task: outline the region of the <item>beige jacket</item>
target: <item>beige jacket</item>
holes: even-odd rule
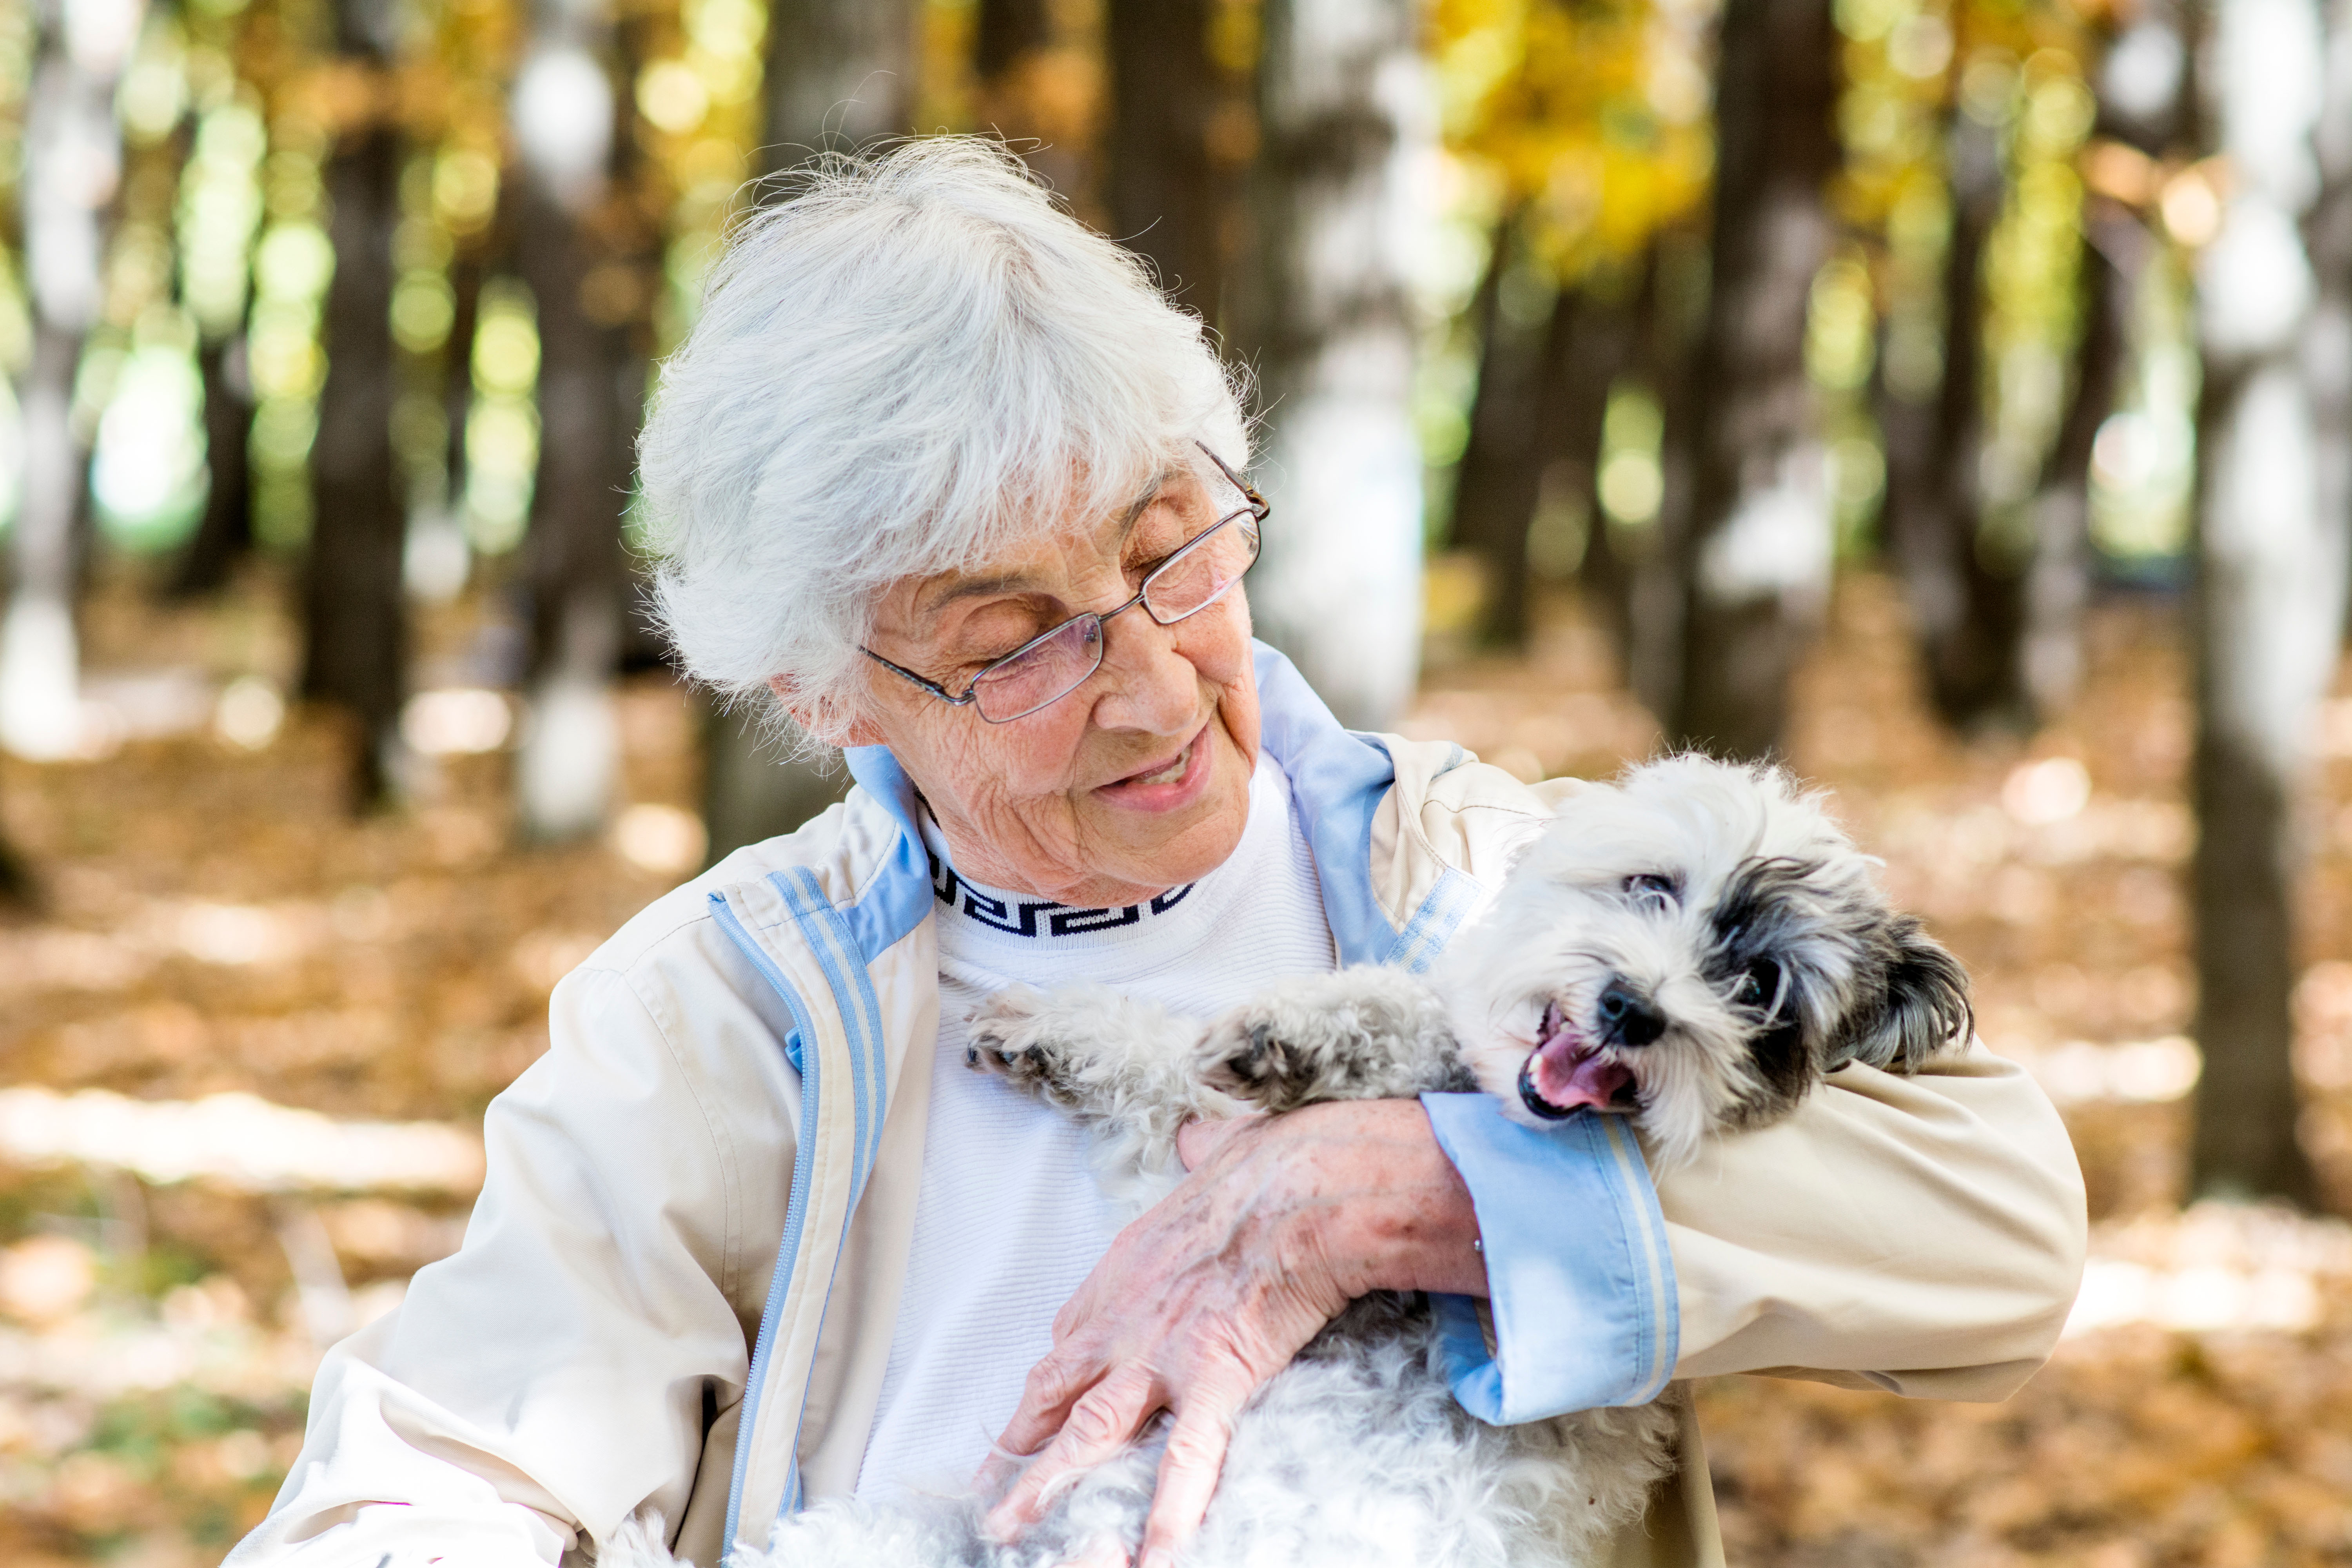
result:
[[[853,1489],[876,1409],[913,1226],[939,996],[929,873],[909,834],[909,794],[886,755],[856,758],[864,788],[796,835],[749,848],[642,911],[555,991],[550,1051],[492,1105],[487,1123],[490,1173],[459,1254],[420,1272],[401,1309],[331,1350],[318,1376],[305,1447],[270,1516],[230,1557],[233,1568],[399,1568],[429,1562],[517,1568],[587,1553],[630,1519],[663,1521],[680,1557],[712,1564],[728,1537],[757,1542],[780,1509]],[[1654,1188],[1672,1275],[1661,1328],[1676,1379],[1758,1372],[1939,1398],[1999,1400],[2015,1390],[2051,1351],[2076,1289],[2084,1248],[2084,1194],[2066,1133],[2046,1099],[2019,1068],[1975,1046],[1913,1079],[1849,1066],[1779,1125],[1723,1142]],[[1268,751],[1290,771],[1345,957],[1423,964],[1489,892],[1547,814],[1547,797],[1450,748],[1341,732],[1278,658],[1260,656]],[[1722,1562],[1698,1433],[1686,1422],[1683,1472],[1616,1560],[1683,1568]]]

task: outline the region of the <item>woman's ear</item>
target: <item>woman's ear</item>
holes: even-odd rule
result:
[[[792,676],[772,676],[766,684],[794,724],[813,739],[824,744],[843,748],[885,743],[879,728],[840,699],[813,698]]]

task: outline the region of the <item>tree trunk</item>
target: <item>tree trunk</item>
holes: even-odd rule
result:
[[[909,0],[779,0],[770,7],[767,82],[769,121],[764,155],[770,172],[795,167],[818,152],[862,147],[881,137],[905,135],[911,128],[918,84],[917,5]]]
[[[1624,569],[1629,563],[1617,560],[1597,502],[1596,486],[1603,428],[1611,390],[1636,364],[1645,321],[1646,285],[1614,287],[1602,278],[1560,291],[1547,330],[1538,389],[1536,440],[1538,507],[1549,495],[1584,508],[1587,541],[1578,576],[1589,591],[1604,588],[1608,616],[1622,625],[1624,614]],[[1518,577],[1489,606],[1488,636],[1502,646],[1525,647],[1532,629],[1528,603],[1528,527],[1523,523],[1517,542]]]
[[[522,833],[536,842],[562,842],[592,834],[604,823],[619,786],[620,748],[613,687],[619,662],[628,581],[621,535],[646,370],[635,321],[604,302],[595,278],[598,268],[626,265],[630,234],[604,204],[625,144],[616,119],[613,31],[597,0],[547,0],[537,8],[534,40],[513,97],[522,168],[517,194],[517,267],[537,302],[541,357],[538,389],[541,437],[525,563],[533,613],[529,723],[516,773]]]
[[[399,218],[400,148],[391,123],[373,118],[345,133],[323,170],[336,265],[324,310],[329,370],[320,396],[318,434],[312,450],[314,520],[303,590],[305,647],[300,693],[348,711],[359,728],[352,775],[355,801],[365,807],[387,797],[404,689],[406,634],[402,577],[404,516],[389,428],[395,378],[388,312],[394,273],[391,241]],[[346,63],[372,71],[388,70],[394,51],[394,18],[362,0],[339,0],[338,48]]]
[[[911,0],[782,0],[771,9],[767,149],[771,172],[791,169],[820,149],[855,148],[909,129],[915,99],[915,11]],[[824,770],[809,760],[793,760],[772,734],[772,713],[763,707],[706,710],[703,726],[703,808],[709,864],[740,847],[793,831],[847,793],[846,769]],[[1005,37],[1003,5],[983,3],[979,49],[982,74],[990,72],[989,50],[1019,52],[1030,45]],[[1035,26],[1043,30],[1043,7],[1035,5]]]
[[[1689,606],[1689,539],[1700,433],[1696,422],[1696,365],[1708,326],[1711,264],[1706,239],[1694,226],[1654,235],[1630,328],[1632,347],[1628,370],[1654,396],[1661,419],[1659,509],[1650,526],[1636,531],[1605,521],[1595,534],[1603,553],[1588,561],[1587,581],[1608,588],[1606,600],[1615,610],[1625,683],[1639,702],[1662,720],[1679,707],[1685,655],[1684,629]]]
[[[2230,159],[2234,179],[2221,233],[2199,259],[2199,319],[2206,367],[2199,425],[2198,729],[2192,767],[2200,829],[2191,866],[2200,1038],[2206,1064],[2198,1087],[2191,1184],[2196,1194],[2315,1199],[2313,1172],[2295,1138],[2298,1100],[2292,1065],[2295,883],[2305,854],[2295,816],[2313,766],[2309,741],[2317,705],[2334,675],[2345,595],[2347,518],[2320,510],[2313,389],[2300,359],[2314,323],[2313,269],[2295,225],[2311,201],[2310,163],[2321,85],[2322,35],[2315,0],[2222,0],[2213,12],[2211,106],[2219,152]]]
[[[979,0],[973,50],[973,68],[984,83],[1000,79],[1029,55],[1047,47],[1054,34],[1049,0]]]
[[[1114,237],[1150,260],[1163,290],[1213,325],[1219,319],[1223,289],[1222,239],[1228,200],[1211,147],[1211,131],[1221,96],[1218,77],[1208,53],[1210,6],[1206,0],[1110,0],[1107,16],[1111,115],[1106,165],[1106,203]]]
[[[1485,592],[1479,630],[1481,640],[1508,647],[1523,646],[1527,636],[1527,535],[1543,479],[1542,406],[1556,324],[1574,310],[1566,293],[1551,288],[1540,312],[1509,307],[1532,290],[1528,278],[1513,274],[1524,263],[1520,213],[1507,213],[1494,230],[1490,261],[1472,306],[1481,340],[1478,376],[1468,419],[1469,432],[1456,471],[1451,529],[1452,542],[1479,558]]]
[[[1664,720],[1675,744],[1702,745],[1732,757],[1761,757],[1778,747],[1786,723],[1789,679],[1826,605],[1833,545],[1825,473],[1803,353],[1808,296],[1832,233],[1823,190],[1839,160],[1833,127],[1838,47],[1829,0],[1727,0],[1720,28],[1711,286],[1707,319],[1693,374],[1688,433],[1693,456],[1688,524],[1672,539],[1687,570],[1679,687]]]
[[[245,341],[242,331],[203,344],[199,352],[207,447],[208,487],[204,512],[173,574],[171,591],[176,596],[196,596],[225,588],[252,544],[250,471],[247,457],[254,405],[247,375]]]
[[[1956,110],[1948,135],[1952,226],[1945,266],[1943,376],[1936,404],[1927,505],[1896,521],[1894,531],[1925,658],[1930,700],[1945,720],[1966,731],[1993,724],[2021,729],[2028,721],[2017,654],[2023,620],[2023,562],[1991,558],[1987,550],[1979,479],[1984,445],[1985,357],[1985,255],[2000,211],[2003,186],[1996,132]]]
[[[1432,131],[1422,105],[1412,6],[1406,0],[1266,0],[1257,92],[1263,144],[1249,203],[1255,239],[1239,339],[1257,365],[1266,439],[1261,485],[1275,507],[1249,595],[1260,635],[1288,653],[1344,722],[1362,729],[1389,724],[1410,701],[1417,673],[1421,626],[1422,471],[1410,405],[1415,344],[1399,244],[1413,220],[1406,178],[1412,148]]]
[[[2316,304],[2303,344],[2302,369],[2310,391],[2315,420],[2316,505],[2325,528],[2352,527],[2352,13],[2338,0],[2328,19],[2323,110],[2315,141],[2321,174],[2320,195],[2305,225],[2306,242],[2317,281]]]
[[[847,795],[852,783],[845,765],[792,756],[792,741],[767,729],[770,712],[705,710],[702,805],[708,840],[708,864],[715,864],[738,848],[794,831]]]
[[[1092,206],[1094,178],[1090,130],[1067,76],[1068,60],[1056,61],[1066,9],[1059,12],[1050,0],[979,0],[975,26],[974,68],[978,78],[979,121],[983,131],[1010,140],[1030,167],[1074,208],[1083,211]]]
[[[20,505],[13,531],[14,588],[0,631],[0,742],[25,757],[55,758],[71,754],[80,742],[78,647],[74,622],[78,514],[82,505],[86,452],[68,424],[73,385],[85,336],[100,317],[104,217],[120,178],[121,153],[112,109],[113,86],[135,33],[135,11],[124,27],[68,34],[56,7],[47,7],[26,107],[21,223],[35,331],[32,358],[18,388],[24,457]]]
[[[2092,565],[2089,542],[2090,467],[2097,432],[2114,410],[2131,348],[2132,319],[2141,273],[2153,248],[2153,238],[2135,215],[2094,196],[2085,208],[2084,239],[2078,286],[2082,330],[2070,402],[2032,501],[2033,559],[2026,575],[2018,665],[2029,711],[2043,721],[2068,707],[2080,685],[2082,668],[2082,616],[2091,590]]]

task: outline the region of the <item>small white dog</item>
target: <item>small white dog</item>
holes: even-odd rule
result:
[[[1764,1124],[1791,1109],[1819,1076],[1854,1061],[1904,1072],[1967,1033],[1970,1018],[1964,972],[1911,918],[1890,910],[1864,855],[1787,773],[1682,755],[1576,793],[1519,861],[1490,910],[1425,980],[1391,968],[1359,967],[1284,987],[1209,1026],[1099,987],[1000,995],[974,1021],[971,1061],[1065,1109],[1095,1131],[1106,1185],[1139,1209],[1182,1179],[1174,1137],[1185,1120],[1445,1089],[1485,1089],[1518,1121],[1538,1126],[1580,1113],[1627,1113],[1659,1167],[1686,1160],[1710,1133]],[[1364,1567],[1531,1568],[1590,1564],[1610,1534],[1638,1516],[1672,1462],[1674,1414],[1661,1403],[1496,1428],[1467,1415],[1449,1394],[1426,1300],[1384,1294],[1357,1301],[1258,1393],[1237,1423],[1214,1501],[1184,1561],[1193,1568]],[[1067,1489],[1041,1525],[1010,1546],[982,1537],[978,1498],[909,1511],[829,1501],[779,1523],[766,1568],[1050,1568],[1112,1538],[1131,1552],[1140,1542],[1165,1421]]]

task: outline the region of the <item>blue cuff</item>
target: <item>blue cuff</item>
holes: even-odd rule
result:
[[[1439,1142],[1470,1191],[1480,1225],[1496,1348],[1490,1353],[1470,1298],[1434,1297],[1450,1387],[1466,1411],[1493,1425],[1518,1424],[1582,1409],[1647,1403],[1662,1393],[1677,1358],[1677,1297],[1664,1222],[1639,1145],[1622,1116],[1586,1112],[1541,1131],[1507,1121],[1488,1094],[1433,1093],[1421,1097]]]

